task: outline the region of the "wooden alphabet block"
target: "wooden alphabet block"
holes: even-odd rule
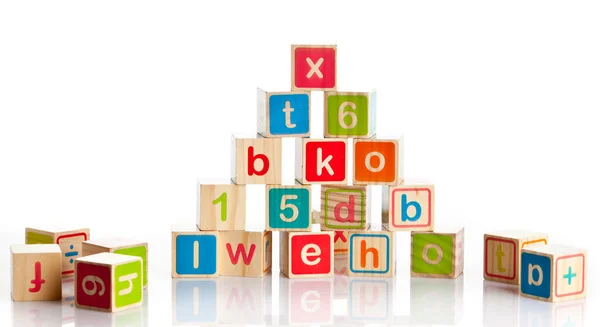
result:
[[[334,253],[336,256],[339,255],[345,255],[347,256],[349,249],[349,241],[348,243],[349,235],[349,230],[338,230],[334,231]]]
[[[199,229],[208,231],[219,230],[244,230],[246,226],[246,186],[227,183],[204,183],[198,180],[198,191],[197,224]]]
[[[370,138],[374,136],[376,132],[376,90],[370,92],[339,92],[335,91],[329,92],[325,92],[324,97],[324,138]]]
[[[218,277],[218,257],[219,233],[216,231],[200,231],[195,228],[176,228],[172,230],[172,277],[202,278],[209,277]]]
[[[138,242],[133,240],[121,238],[108,238],[106,239],[92,240],[86,241],[82,243],[82,256],[86,256],[106,252],[126,255],[137,256],[142,259],[142,283],[144,288],[147,288],[148,284],[148,245],[144,242]]]
[[[371,186],[327,185],[321,185],[321,230],[365,230],[369,228],[370,224],[370,205],[372,189]]]
[[[319,232],[280,232],[280,271],[289,278],[297,278],[328,277],[333,276],[334,272],[333,231],[323,231]]]
[[[257,129],[259,134],[265,137],[306,137],[310,136],[310,92],[306,91],[276,92],[267,92],[257,88],[257,104],[258,110]]]
[[[427,232],[413,231],[411,234],[412,239],[411,264],[411,277],[418,277],[443,278],[456,278],[462,274],[464,267],[464,228],[437,228],[432,232]]]
[[[98,253],[93,255],[78,258],[75,262],[75,307],[107,312],[117,312],[143,305],[143,261],[141,257],[111,253]]]
[[[62,297],[61,279],[62,265],[62,253],[59,245],[55,244],[36,244],[34,245],[13,245],[10,247],[11,259],[11,293],[13,301],[19,302],[24,301],[60,301]]]
[[[396,185],[401,184],[404,180],[403,147],[404,149],[403,137],[395,139],[354,139],[354,168],[353,185]]]
[[[219,236],[218,258],[219,276],[226,276],[253,277],[263,277],[271,271],[272,261],[272,232],[268,231],[255,232],[245,231],[220,231]]]
[[[306,185],[266,185],[266,230],[287,231],[308,231],[311,229],[312,217],[311,194],[311,187]]]
[[[259,135],[255,138],[238,135],[232,135],[231,155],[232,159],[232,181],[236,184],[244,185],[247,184],[281,184],[282,172],[281,174],[282,159],[281,155],[282,151],[282,142],[281,138],[265,138]]]
[[[348,258],[349,262],[347,272],[348,276],[388,277],[393,277],[395,274],[395,255],[394,251],[395,247],[394,236],[393,232],[383,230],[379,231],[370,230],[366,231],[350,231],[349,252]]]
[[[521,278],[520,295],[527,297],[549,302],[559,302],[584,298],[587,292],[587,250],[552,244],[547,245],[532,245],[521,250],[521,265],[520,272]]]
[[[291,59],[292,63],[291,70],[291,89],[296,90],[321,91],[337,89],[337,45],[291,45]]]
[[[25,244],[57,244],[60,246],[62,253],[62,277],[72,276],[74,273],[74,260],[81,256],[81,243],[90,239],[90,230],[86,228],[85,229],[67,230],[57,230],[59,229],[46,230],[30,228],[26,228],[25,235]]]
[[[434,225],[435,192],[434,185],[426,181],[407,181],[401,185],[389,186],[384,185],[382,188],[382,223],[389,231],[434,231]]]
[[[521,257],[520,253],[522,249],[532,245],[548,243],[548,235],[544,233],[540,233],[522,230],[505,230],[492,233],[484,234],[484,279],[504,283],[518,285],[520,284],[520,271]]]
[[[318,139],[296,138],[296,180],[302,184],[323,184],[321,183],[346,185],[348,177],[347,174],[347,139]]]

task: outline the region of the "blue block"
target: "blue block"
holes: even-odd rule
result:
[[[182,275],[211,275],[217,273],[217,239],[215,235],[178,235],[176,238],[176,273]],[[197,262],[197,266],[195,265],[195,261]]]
[[[521,256],[521,291],[526,294],[547,299],[551,297],[551,261],[550,257],[523,252]]]
[[[309,132],[309,96],[306,94],[274,94],[269,96],[269,132],[274,135],[305,134]],[[284,109],[286,108],[293,108],[291,109]]]

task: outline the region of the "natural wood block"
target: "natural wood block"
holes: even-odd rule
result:
[[[437,228],[432,232],[427,232],[415,231],[411,232],[412,243],[411,252],[411,277],[418,277],[445,278],[456,278],[462,274],[464,267],[464,228]]]
[[[520,285],[521,249],[537,244],[548,244],[548,234],[522,230],[503,230],[484,235],[484,279],[503,283]]]
[[[244,230],[246,226],[246,186],[227,183],[215,184],[198,181],[198,191],[197,224],[200,230],[205,230],[209,231],[216,230]]]
[[[326,277],[333,276],[334,272],[333,231],[323,231],[319,232],[280,232],[280,271],[289,278],[307,278]]]
[[[232,166],[232,181],[236,184],[244,185],[247,184],[281,184],[282,174],[281,170],[282,166],[282,142],[281,138],[265,138],[259,135],[255,137],[236,135],[232,135],[231,150]]]
[[[219,294],[219,288],[222,284],[218,283],[218,278],[211,279],[207,278],[189,279],[182,279],[174,278],[171,285],[172,289],[172,326],[218,326],[217,311],[217,301]]]
[[[143,286],[147,289],[148,283],[148,244],[145,242],[140,242],[133,240],[122,238],[108,238],[106,239],[89,240],[82,243],[82,256],[86,256],[106,252],[126,255],[137,256],[142,259]]]
[[[200,231],[192,227],[186,228],[176,228],[172,229],[172,277],[198,278],[213,277],[218,276],[218,257],[219,231]]]
[[[386,230],[376,231],[372,229],[367,231],[351,231],[349,241],[349,253],[348,257],[349,263],[347,272],[348,276],[388,277],[393,277],[395,274],[395,251],[394,233]]]
[[[353,325],[363,323],[368,326],[372,324],[380,326],[386,326],[393,325],[394,321],[394,317],[393,313],[394,309],[394,278],[377,278],[379,279],[349,277],[349,293],[347,303],[348,317],[350,317]]]
[[[376,132],[376,89],[369,92],[346,92],[332,91],[324,93],[324,137],[329,138],[370,138],[374,136]]]
[[[268,322],[268,318],[271,316],[272,296],[272,276],[269,274],[262,278],[253,278],[221,277],[218,279],[219,287],[218,286],[219,294],[217,298],[217,306],[218,322],[221,324],[257,325],[263,325]]]
[[[75,259],[75,304],[77,308],[83,308],[107,312],[115,312],[141,306],[143,302],[143,260],[137,256],[126,255],[104,252]]]
[[[392,139],[354,139],[353,145],[354,147],[354,160],[353,185],[396,185],[401,184],[404,180],[404,158],[403,154],[404,148],[404,144],[403,137]]]
[[[553,244],[546,245],[532,245],[521,250],[521,266],[520,271],[521,279],[520,294],[523,296],[550,302],[558,302],[577,299],[585,297],[587,292],[587,251],[582,249]]]
[[[335,230],[334,233],[334,253],[336,256],[339,255],[347,255],[349,250],[349,230]]]
[[[342,325],[334,324],[333,318],[334,308],[334,278],[291,279],[285,278],[279,278],[279,326],[296,326],[300,325],[307,326],[313,325],[320,326],[344,326]]]
[[[268,231],[253,232],[247,231],[219,231],[219,237],[218,258],[219,276],[226,276],[255,277],[263,277],[271,271],[272,261],[272,232]]]
[[[323,184],[321,183],[346,185],[348,178],[347,166],[348,164],[347,151],[347,139],[320,139],[296,138],[296,165],[295,170],[296,180],[302,184]]]
[[[81,256],[81,252],[82,242],[90,239],[90,232],[89,228],[71,230],[47,229],[42,229],[26,228],[25,233],[25,244],[57,244],[60,246],[62,253],[62,277],[72,276],[74,273],[74,260]]]
[[[326,230],[365,230],[369,228],[370,222],[370,207],[372,191],[372,186],[326,185],[321,185],[321,229]]]
[[[271,231],[308,231],[311,229],[312,217],[311,194],[311,187],[308,185],[266,185],[266,230]]]
[[[259,134],[265,137],[310,137],[310,92],[306,91],[276,92],[267,92],[259,88],[257,90],[257,105],[258,109],[257,122],[257,130]]]
[[[62,260],[62,253],[59,245],[53,244],[32,244],[30,245],[13,245],[10,247],[11,259],[11,293],[13,301],[60,301],[62,293],[61,284]]]
[[[435,191],[434,185],[426,181],[405,181],[402,185],[390,186],[382,186],[382,223],[389,231],[434,231]]]
[[[291,90],[323,91],[330,90],[336,90],[337,86],[337,45],[291,45]]]

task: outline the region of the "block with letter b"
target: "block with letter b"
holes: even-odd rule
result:
[[[411,277],[418,277],[445,278],[456,278],[462,274],[464,267],[464,228],[448,227],[444,228],[437,228],[432,232],[413,231],[411,234],[412,241],[411,252]]]
[[[259,134],[265,137],[306,137],[310,136],[310,93],[306,91],[276,92],[267,92],[257,88],[257,109],[258,107],[257,129]]]
[[[282,149],[282,142],[281,138],[265,138],[259,135],[253,137],[238,135],[232,135],[231,153],[232,163],[231,167],[232,181],[236,184],[244,185],[247,184],[281,184],[281,180],[282,176],[281,171],[282,159],[281,155]]]
[[[289,278],[295,278],[328,277],[333,276],[334,272],[333,231],[323,231],[319,232],[280,232],[280,271]]]
[[[141,257],[111,253],[100,253],[89,256],[78,258],[75,263],[75,303],[76,307],[108,312],[115,312],[143,305],[143,263]]]
[[[393,232],[383,230],[379,231],[371,230],[366,231],[354,231],[350,232],[349,245],[349,263],[348,276],[388,277],[393,277],[395,273],[394,235]]]
[[[324,136],[327,138],[370,138],[374,136],[376,132],[376,90],[370,92],[325,92],[324,97]]]
[[[311,228],[312,217],[311,196],[311,187],[306,185],[266,185],[266,230],[287,231],[309,231]]]
[[[521,257],[520,253],[523,248],[539,244],[548,244],[548,234],[522,230],[505,230],[484,234],[484,279],[504,283],[518,285],[520,284],[520,273]]]
[[[317,90],[321,91],[328,90],[335,90],[337,87],[337,45],[291,45],[291,78],[292,90]]]
[[[172,229],[172,277],[201,278],[218,276],[218,256],[219,234],[217,231],[200,231],[194,226],[188,227],[177,227]]]
[[[407,181],[401,185],[382,186],[382,223],[389,231],[430,231],[434,230],[434,210],[435,198],[434,185],[426,181]]]
[[[585,297],[587,292],[587,251],[575,248],[553,244],[543,245],[538,244],[521,249],[521,264],[520,271],[521,279],[520,294],[526,297],[532,298],[549,302],[558,302],[577,299]]]
[[[373,185],[397,185],[402,183],[404,179],[403,150],[404,147],[403,136],[395,139],[354,139],[354,168],[353,185],[362,185],[366,184]]]
[[[263,277],[271,271],[272,261],[272,232],[268,231],[221,231],[219,234],[219,245],[218,249],[219,261],[219,276],[259,277]]]
[[[321,212],[320,222],[322,230],[365,230],[369,228],[370,224],[370,202],[372,190],[371,186],[326,185],[322,185],[321,190]]]
[[[320,184],[324,183],[333,184],[347,184],[347,139],[320,139],[296,138],[296,180],[302,184]]]
[[[26,228],[25,243],[28,244],[57,244],[60,246],[62,253],[62,276],[65,277],[72,276],[74,272],[74,260],[81,256],[82,248],[82,242],[90,239],[90,230],[87,228],[80,229],[64,228],[40,229]]]
[[[198,181],[197,212],[197,225],[200,230],[244,230],[246,225],[246,186],[233,184],[230,182],[222,182],[218,183]]]
[[[13,301],[17,302],[26,301],[60,301],[62,297],[61,279],[62,265],[62,253],[58,244],[28,244],[26,245],[13,245],[10,247],[11,263],[10,274],[11,294]]]

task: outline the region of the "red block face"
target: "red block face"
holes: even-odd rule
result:
[[[84,263],[77,263],[77,280],[75,281],[76,293],[76,300],[79,305],[87,306],[104,309],[110,309],[111,305],[111,267],[95,265]]]
[[[291,236],[290,244],[291,250],[290,254],[291,258],[290,262],[292,275],[315,275],[328,274],[331,272],[332,260],[333,260],[332,238],[330,234],[301,234]]]
[[[346,178],[346,143],[342,141],[338,141],[320,142],[306,142],[305,157],[305,179],[309,182],[343,182]]]
[[[293,88],[299,89],[330,90],[336,88],[336,48],[332,46],[316,47],[304,47],[300,46],[294,48],[292,53],[293,67]]]

